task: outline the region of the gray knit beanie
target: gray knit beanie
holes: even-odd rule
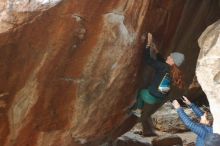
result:
[[[185,57],[184,58],[184,54],[178,52],[174,52],[169,55],[173,58],[175,64],[179,67],[184,61]]]

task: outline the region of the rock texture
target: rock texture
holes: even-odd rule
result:
[[[155,146],[174,146],[178,145],[176,146],[181,146],[183,145],[183,141],[182,140],[179,136],[175,135],[166,135],[158,137],[157,137],[152,140],[152,145]]]
[[[186,84],[187,83],[188,84],[192,81],[194,74],[195,76],[195,71],[198,55],[200,51],[200,47],[198,45],[197,41],[199,38],[201,34],[206,28],[209,25],[213,23],[219,19],[220,17],[220,10],[219,12],[220,7],[219,0],[209,0],[211,1],[203,0],[186,0],[185,2],[185,6],[183,12],[179,21],[178,27],[172,40],[169,47],[173,50],[177,51],[182,52],[185,54],[185,61],[182,67],[183,72],[184,70]]]
[[[139,39],[142,34],[143,24],[149,1],[135,0],[118,0],[104,1],[96,0],[92,2],[88,0],[79,1],[77,0],[25,0],[21,1],[9,0],[0,2],[1,6],[0,27],[0,46],[1,50],[0,63],[1,84],[0,92],[9,94],[1,97],[0,118],[0,132],[1,136],[0,141],[0,146],[19,146],[23,145],[40,146],[67,146],[72,145],[76,142],[81,144],[104,140],[112,136],[109,134],[128,118],[127,109],[134,101],[134,97],[137,86],[137,75],[141,59],[140,57],[142,50],[138,44],[142,44]]]
[[[142,137],[139,135],[129,132],[125,134],[117,139],[114,144],[116,146],[153,146],[143,137]]]
[[[157,130],[165,132],[175,133],[180,132],[187,131],[189,130],[182,122],[179,118],[179,117],[175,109],[172,108],[172,104],[170,103],[165,103],[158,111],[151,116],[152,118],[153,124]],[[192,111],[192,110],[188,109],[183,109],[190,118],[195,120],[196,118],[196,117]]]
[[[7,146],[11,145],[16,146],[24,145],[39,146],[53,146],[60,145],[65,146],[81,144],[96,145],[100,142],[110,140],[116,137],[132,127],[132,125],[126,124],[125,121],[131,123],[137,119],[130,117],[127,113],[127,108],[135,102],[135,97],[141,64],[144,43],[140,39],[147,25],[143,22],[150,23],[147,19],[151,15],[156,14],[158,18],[164,18],[162,24],[173,24],[172,27],[161,27],[162,32],[164,28],[168,33],[171,28],[173,33],[176,29],[181,11],[184,6],[183,0],[169,0],[160,4],[160,1],[142,0],[112,0],[106,1],[94,0],[92,3],[88,0],[18,0],[2,0],[0,3],[0,46],[1,50],[0,57],[0,93],[9,93],[0,98],[0,145]],[[159,13],[151,13],[147,16],[149,5],[151,10],[157,10],[156,12],[163,8],[163,11]],[[164,38],[169,35],[170,40],[172,34],[165,34]],[[163,12],[167,12],[167,15],[162,16]],[[169,19],[169,23],[165,22]]]
[[[2,33],[10,30],[11,29],[12,29],[18,25],[22,25],[22,24],[27,22],[31,18],[36,17],[36,15],[38,15],[43,11],[55,6],[60,2],[63,0],[18,0],[20,1],[12,0],[1,0],[0,5],[0,33]]]
[[[215,133],[219,133],[220,135],[220,124],[219,126],[220,120],[220,114],[219,110],[220,104],[220,97],[219,93],[220,89],[220,77],[219,79],[220,73],[220,20],[218,20],[218,21],[211,25],[203,32],[198,41],[200,48],[201,48],[200,53],[198,59],[196,70],[196,74],[199,82],[203,90],[206,94],[208,98],[210,106],[210,108],[214,118],[213,129]]]
[[[177,139],[181,138],[184,146],[195,146],[196,139],[197,135],[194,135],[196,134],[190,131],[188,132],[183,132],[172,134],[170,133],[172,132],[166,132],[156,131],[156,132],[158,136],[146,137],[143,136],[142,134],[143,134],[142,130],[143,130],[141,123],[137,123],[130,131],[126,133],[118,139],[122,139],[125,143],[127,141],[122,137],[129,137],[128,139],[139,140],[140,142],[140,138],[144,138],[145,141],[152,144],[152,142],[154,139],[159,142],[160,142],[164,141],[165,143],[163,144],[159,145],[161,146],[165,146],[163,145],[167,143],[166,142],[166,140],[172,142],[172,136],[173,137],[175,138],[173,139]],[[173,142],[175,142],[176,141],[174,140]]]

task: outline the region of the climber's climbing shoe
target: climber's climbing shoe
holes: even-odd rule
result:
[[[139,118],[141,117],[141,114],[142,110],[140,109],[135,109],[137,110],[133,110],[131,111],[133,115],[134,115]]]

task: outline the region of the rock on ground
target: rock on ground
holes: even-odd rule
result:
[[[132,133],[133,132],[128,132],[116,140],[116,146],[152,146],[145,138],[140,136],[140,135]]]
[[[182,140],[179,136],[175,135],[165,135],[157,137],[152,140],[152,145],[155,146],[172,146],[174,145],[181,146],[183,145],[183,141]]]
[[[151,115],[153,124],[157,130],[165,132],[176,133],[178,132],[189,131],[189,130],[183,123],[180,119],[175,109],[173,109],[173,107],[171,103],[170,102],[166,102],[157,112],[155,112],[152,116]],[[194,120],[196,119],[196,117],[192,110],[188,108],[184,108],[184,110],[189,117]]]

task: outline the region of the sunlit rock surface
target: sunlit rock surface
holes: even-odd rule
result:
[[[200,83],[203,90],[206,94],[209,101],[211,111],[213,115],[214,119],[213,128],[215,133],[219,133],[220,135],[220,124],[219,126],[220,120],[220,111],[219,113],[220,105],[220,93],[219,95],[220,87],[220,20],[213,24],[208,27],[207,28],[202,34],[199,39],[198,42],[201,49],[200,52],[198,59],[196,70],[196,74],[199,82]]]
[[[0,5],[0,33],[2,33],[10,30],[11,29],[29,21],[31,21],[30,18],[36,17],[42,13],[43,11],[55,6],[62,0],[1,0]]]

